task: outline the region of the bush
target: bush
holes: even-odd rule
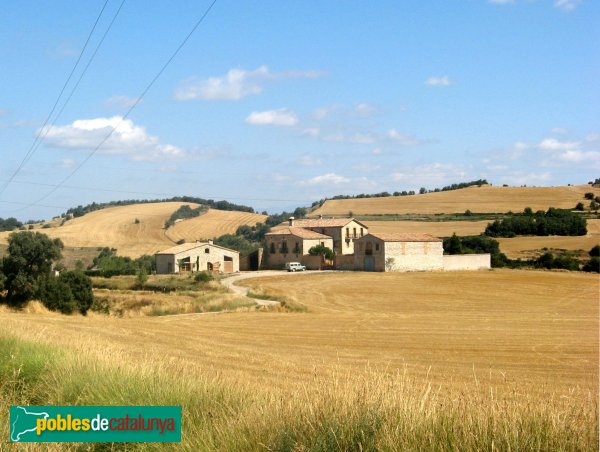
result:
[[[588,272],[595,272],[600,273],[600,257],[597,256],[593,256],[589,261],[585,263],[582,269],[583,271]]]
[[[583,203],[581,202],[580,202],[575,206],[575,210],[579,211],[583,211],[584,209],[585,208]]]
[[[201,271],[194,276],[194,281],[202,283],[206,283],[214,280],[214,275],[209,272],[205,271]]]
[[[600,245],[595,245],[589,252],[588,254],[592,257],[596,257],[600,256]]]
[[[50,276],[42,279],[39,284],[37,296],[48,309],[54,311],[58,311],[65,314],[69,314],[77,310],[84,315],[90,309],[94,302],[91,279],[82,273],[74,271],[64,271],[58,277]]]
[[[534,263],[535,266],[539,268],[554,269],[564,269],[568,270],[575,271],[579,270],[579,261],[571,256],[565,255],[556,257],[551,253],[547,252],[538,258]]]
[[[585,193],[584,197],[586,198],[584,199],[593,200],[594,198],[594,193],[590,192],[586,192],[588,193]]]

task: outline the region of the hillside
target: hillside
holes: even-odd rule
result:
[[[139,204],[107,208],[89,213],[83,216],[68,221],[62,226],[36,230],[54,238],[60,238],[67,247],[102,247],[107,246],[118,249],[118,254],[135,258],[145,254],[153,254],[157,251],[174,245],[166,236],[162,226],[170,215],[182,205],[191,203],[177,202],[167,202],[163,203]],[[1,232],[0,237],[0,242],[5,243],[10,232]]]
[[[222,235],[235,233],[238,227],[244,225],[254,225],[258,222],[264,223],[267,217],[265,215],[234,211],[226,211],[209,209],[207,212],[198,217],[184,220],[176,223],[166,231],[166,236],[174,242],[181,240],[189,241],[213,239]]]
[[[406,214],[417,213],[421,214],[462,213],[468,209],[475,213],[504,213],[510,211],[517,212],[521,211],[526,207],[530,207],[534,210],[545,210],[550,207],[563,208],[572,208],[579,202],[584,202],[584,193],[593,192],[596,196],[600,196],[600,188],[595,188],[587,185],[548,187],[506,187],[485,185],[480,187],[474,186],[457,190],[429,193],[420,195],[374,198],[328,200],[319,208],[312,212],[310,216],[323,215],[341,215],[346,216],[351,211],[353,215],[384,214]]]

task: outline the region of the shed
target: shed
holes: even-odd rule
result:
[[[198,242],[181,244],[156,253],[155,257],[156,265],[156,270],[158,274],[168,274],[184,272],[208,271],[226,273],[239,272],[239,252],[234,250],[216,245],[210,241],[206,242]]]

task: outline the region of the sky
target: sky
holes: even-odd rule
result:
[[[289,210],[332,195],[416,190],[483,178],[494,184],[539,186],[583,184],[600,176],[600,2],[589,0],[501,0],[361,1],[324,0],[251,2],[219,0],[169,1],[114,0],[0,2],[0,217],[15,217],[21,220],[47,219],[77,205],[126,199],[152,199],[186,195],[234,202],[272,213]],[[208,8],[208,14],[174,57],[170,59]]]

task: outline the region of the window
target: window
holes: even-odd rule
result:
[[[379,251],[380,247],[379,243],[376,243],[375,246],[375,251]]]
[[[281,253],[283,254],[287,254],[288,252],[288,248],[287,243],[286,241],[282,241],[281,246]]]
[[[298,254],[299,252],[300,254],[300,249],[299,242],[295,242],[294,253]]]
[[[372,255],[373,251],[373,245],[370,241],[366,243],[365,250],[365,255]]]
[[[210,253],[210,248],[205,248],[205,252],[206,254]]]
[[[353,237],[356,238],[357,238],[357,232],[356,228],[353,228]]]
[[[360,228],[360,237],[363,237],[364,233],[363,235],[363,228]]]
[[[271,254],[275,254],[276,252],[276,248],[275,243],[272,242],[270,245],[270,252]]]
[[[346,237],[349,237],[350,235],[350,229],[348,228],[346,228]]]
[[[323,242],[321,242],[321,246],[325,246],[325,243]]]

